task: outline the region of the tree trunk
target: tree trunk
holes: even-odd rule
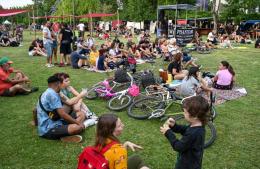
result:
[[[220,0],[213,0],[213,6],[212,11],[214,24],[214,28],[213,28],[216,32],[217,30],[218,18],[219,12]]]

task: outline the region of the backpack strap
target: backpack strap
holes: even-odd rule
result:
[[[49,113],[44,107],[42,104],[41,99],[42,93],[39,97],[39,104],[42,110],[49,115]]]
[[[108,144],[104,147],[102,148],[104,149],[101,149],[100,153],[103,154],[110,149],[113,145],[119,143],[115,141],[112,141],[112,142]]]

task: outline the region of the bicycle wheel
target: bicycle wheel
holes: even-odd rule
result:
[[[137,100],[129,106],[128,111],[128,115],[133,118],[141,120],[148,119],[150,117],[151,113],[158,109],[165,109],[164,102],[157,98],[147,97],[148,98],[144,98]]]
[[[206,134],[205,132],[205,137],[204,148],[207,148],[213,144],[216,139],[217,135],[216,137],[216,129],[214,125],[210,120],[206,126],[205,125]],[[188,125],[188,122],[184,119],[184,115],[179,115],[181,116],[176,116],[175,119],[177,124],[184,125]]]
[[[217,113],[216,109],[214,105],[212,105],[210,111],[212,119],[213,120],[216,118],[217,114]]]
[[[132,100],[132,97],[128,95],[122,95],[124,96],[119,95],[117,96],[116,96],[112,98],[108,101],[108,107],[110,110],[117,111],[121,110],[127,107],[131,104]]]
[[[91,100],[97,98],[98,97],[98,93],[96,91],[97,88],[101,88],[104,86],[97,85],[88,90],[86,97],[85,95],[86,98]]]

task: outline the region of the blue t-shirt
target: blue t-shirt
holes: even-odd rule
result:
[[[61,119],[56,121],[51,120],[45,111],[42,110],[38,102],[37,106],[37,110],[38,128],[38,133],[41,137],[42,136],[47,133],[50,129],[63,125],[62,121]],[[48,88],[42,95],[41,98],[41,102],[45,110],[50,111],[52,111],[59,108],[62,108],[62,105],[61,100],[59,94],[55,92],[52,88]]]

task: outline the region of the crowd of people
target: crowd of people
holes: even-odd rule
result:
[[[0,47],[16,47],[21,46],[21,44],[23,40],[23,26],[21,25],[16,26],[14,29],[12,34],[9,33],[10,26],[9,28],[9,26],[0,24]]]
[[[46,65],[49,68],[55,66],[63,67],[69,65],[74,69],[87,68],[104,71],[118,68],[122,66],[133,66],[132,70],[135,74],[137,61],[141,59],[145,61],[155,60],[157,58],[161,58],[168,63],[167,74],[170,74],[173,80],[182,80],[179,90],[179,94],[188,98],[183,101],[183,107],[185,119],[189,122],[190,126],[184,126],[176,124],[174,119],[169,118],[160,129],[161,133],[168,139],[173,149],[179,153],[175,167],[176,169],[191,168],[202,168],[203,147],[205,136],[205,129],[204,127],[208,120],[209,107],[208,100],[201,96],[194,96],[202,91],[209,95],[213,89],[230,90],[233,88],[235,80],[235,72],[229,62],[223,60],[219,64],[219,68],[215,76],[211,78],[205,78],[200,71],[201,65],[197,64],[197,59],[193,57],[179,46],[176,39],[156,38],[155,41],[151,41],[150,35],[143,31],[137,38],[137,43],[134,42],[132,34],[128,34],[126,43],[121,42],[117,36],[112,41],[108,31],[98,38],[103,40],[101,45],[99,46],[94,38],[89,35],[85,36],[84,25],[80,24],[77,26],[79,30],[79,37],[75,38],[73,31],[66,23],[60,24],[56,22],[52,23],[48,21],[44,26],[42,32],[43,39],[35,39],[31,44],[29,48],[29,55],[34,56],[39,55],[47,58]],[[110,169],[137,168],[148,169],[141,157],[134,155],[128,157],[127,152],[127,148],[134,150],[144,148],[129,141],[122,143],[118,138],[123,131],[124,125],[120,118],[113,114],[103,114],[99,117],[87,107],[83,100],[88,91],[85,89],[80,92],[70,85],[70,75],[62,72],[54,74],[47,79],[48,88],[41,94],[37,102],[37,105],[33,112],[34,116],[34,125],[37,126],[39,136],[43,138],[56,140],[59,139],[66,142],[81,142],[83,138],[79,135],[88,127],[96,124],[95,146],[101,151],[108,145],[112,144],[103,154],[108,161]],[[12,62],[7,56],[0,58],[0,96],[13,96],[19,94],[28,94],[38,90],[38,88],[28,87],[30,80],[24,73],[11,67]],[[215,48],[218,43],[224,48],[233,48],[231,40],[241,43],[243,38],[247,44],[249,43],[247,35],[240,35],[226,34],[225,31],[220,29],[218,35],[213,31],[209,33],[206,42],[203,42],[197,33],[192,43],[197,48],[204,46],[207,48]],[[3,27],[0,27],[0,37],[6,36]],[[183,138],[177,139],[174,133],[181,133]],[[258,38],[255,46],[259,48],[260,42]],[[15,73],[14,78],[9,77],[11,73]],[[57,51],[60,51],[59,60]]]

